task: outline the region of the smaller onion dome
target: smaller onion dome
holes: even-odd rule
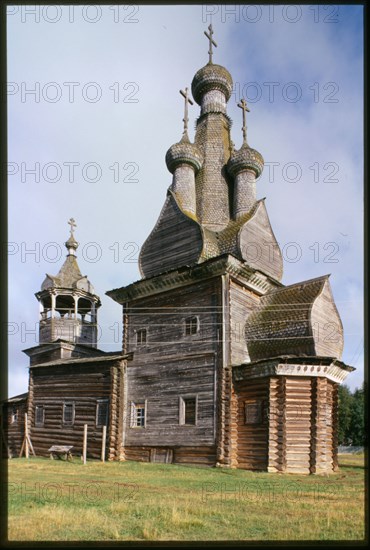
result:
[[[238,151],[234,151],[231,156],[228,162],[227,167],[228,172],[233,176],[244,170],[254,170],[257,179],[261,175],[264,165],[264,160],[261,154],[257,151],[249,147],[247,143],[244,143]]]
[[[233,90],[233,80],[228,70],[222,66],[209,62],[209,63],[197,71],[193,79],[191,87],[192,87],[192,94],[196,102],[201,105],[202,96],[207,92],[211,90],[220,90],[225,96],[227,102],[230,98]]]
[[[203,156],[197,146],[191,143],[186,133],[185,133],[180,141],[170,147],[166,154],[166,164],[169,171],[173,174],[179,164],[188,164],[194,168],[195,172],[198,172],[203,163]]]
[[[69,238],[65,243],[65,245],[67,249],[69,254],[74,255],[75,255],[75,251],[76,251],[79,245],[79,244],[74,237],[75,236],[71,233],[70,237]]]

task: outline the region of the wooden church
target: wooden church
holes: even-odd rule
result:
[[[74,454],[82,453],[83,425],[88,424],[88,456],[99,458],[104,425],[107,431],[106,450],[109,460],[129,460],[228,467],[275,472],[321,473],[337,470],[338,386],[353,368],[342,363],[343,327],[332,295],[328,275],[286,286],[282,285],[283,258],[269,221],[264,199],[256,200],[256,184],[265,164],[262,155],[248,144],[246,122],[247,102],[239,102],[243,118],[243,145],[236,151],[231,138],[231,122],[226,109],[234,86],[229,70],[213,62],[213,30],[209,26],[209,62],[196,73],[191,84],[192,97],[200,107],[193,144],[188,137],[188,103],[193,104],[187,88],[182,93],[185,103],[184,130],[180,141],[169,148],[165,160],[173,179],[157,222],[141,249],[139,263],[141,280],[106,293],[122,306],[123,342],[121,353],[107,353],[97,349],[97,317],[100,301],[88,279],[81,274],[77,261],[73,219],[65,263],[56,276],[47,275],[36,296],[41,306],[39,345],[24,351],[30,358],[29,393],[6,402],[8,451],[16,456],[23,436],[22,411],[28,412],[28,430],[36,455],[48,456],[48,449],[55,444],[73,445]]]

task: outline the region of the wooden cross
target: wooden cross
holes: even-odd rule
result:
[[[185,88],[185,91],[180,90],[180,94],[184,97],[185,101],[184,116],[183,120],[184,124],[184,132],[182,133],[186,134],[187,133],[188,125],[188,119],[189,121],[188,114],[188,104],[189,102],[192,106],[193,105],[193,101],[189,98],[188,92],[188,88]]]
[[[76,226],[77,228],[77,226],[74,219],[73,218],[69,218],[71,219],[67,222],[70,226],[70,231],[72,237],[73,235],[73,233]]]
[[[212,24],[210,24],[208,28],[209,32],[209,35],[205,30],[204,33],[209,40],[209,52],[208,50],[209,56],[209,63],[212,63],[212,57],[213,53],[212,46],[213,44],[216,48],[217,47],[217,43],[214,41],[212,37],[214,33],[213,31]]]
[[[244,98],[236,105],[243,110],[243,125],[242,129],[243,135],[243,143],[247,143],[247,137],[246,139],[247,134],[246,117],[246,112],[250,112],[250,110],[247,106],[247,104]]]

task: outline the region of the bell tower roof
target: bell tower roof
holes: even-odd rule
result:
[[[41,286],[41,291],[47,290],[53,288],[72,289],[80,289],[90,294],[94,295],[95,291],[93,286],[86,276],[83,276],[80,270],[77,260],[76,251],[79,245],[74,236],[74,228],[77,227],[74,219],[70,218],[68,222],[70,226],[70,235],[68,239],[65,243],[68,253],[66,258],[58,273],[55,276],[47,274]]]
[[[101,304],[100,298],[96,294],[93,286],[86,276],[82,275],[77,262],[76,251],[79,245],[74,236],[75,221],[72,217],[68,222],[70,226],[70,234],[68,239],[65,243],[67,250],[67,256],[57,275],[47,274],[36,297],[40,305],[39,342],[42,346],[57,343],[61,341],[65,342],[57,347],[62,358],[68,357],[72,354],[81,353],[75,349],[76,345],[83,345],[96,349],[98,336],[97,311]],[[48,352],[39,351],[39,346],[36,351],[31,351],[31,361],[44,362],[49,358]]]

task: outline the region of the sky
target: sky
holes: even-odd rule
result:
[[[8,6],[8,119],[9,387],[9,396],[28,391],[28,359],[21,350],[37,345],[39,308],[35,295],[47,274],[56,275],[65,258],[70,218],[76,219],[77,256],[81,272],[89,277],[103,303],[99,311],[99,348],[108,351],[121,350],[121,308],[104,293],[141,279],[137,262],[139,250],[158,218],[172,177],[165,166],[165,153],[182,135],[183,101],[178,90],[189,87],[196,71],[208,62],[208,42],[203,32],[212,21],[216,43],[213,61],[226,67],[233,77],[234,87],[227,111],[233,121],[232,138],[237,148],[242,144],[242,121],[238,101],[244,97],[251,108],[247,118],[249,144],[264,155],[265,169],[257,184],[257,198],[266,197],[267,212],[284,257],[283,284],[290,284],[330,273],[333,295],[343,323],[345,340],[342,360],[358,369],[345,382],[353,389],[362,385],[364,373],[363,279],[363,6],[273,6],[215,5],[176,6]],[[192,140],[199,107],[195,104],[189,108],[189,133]]]

